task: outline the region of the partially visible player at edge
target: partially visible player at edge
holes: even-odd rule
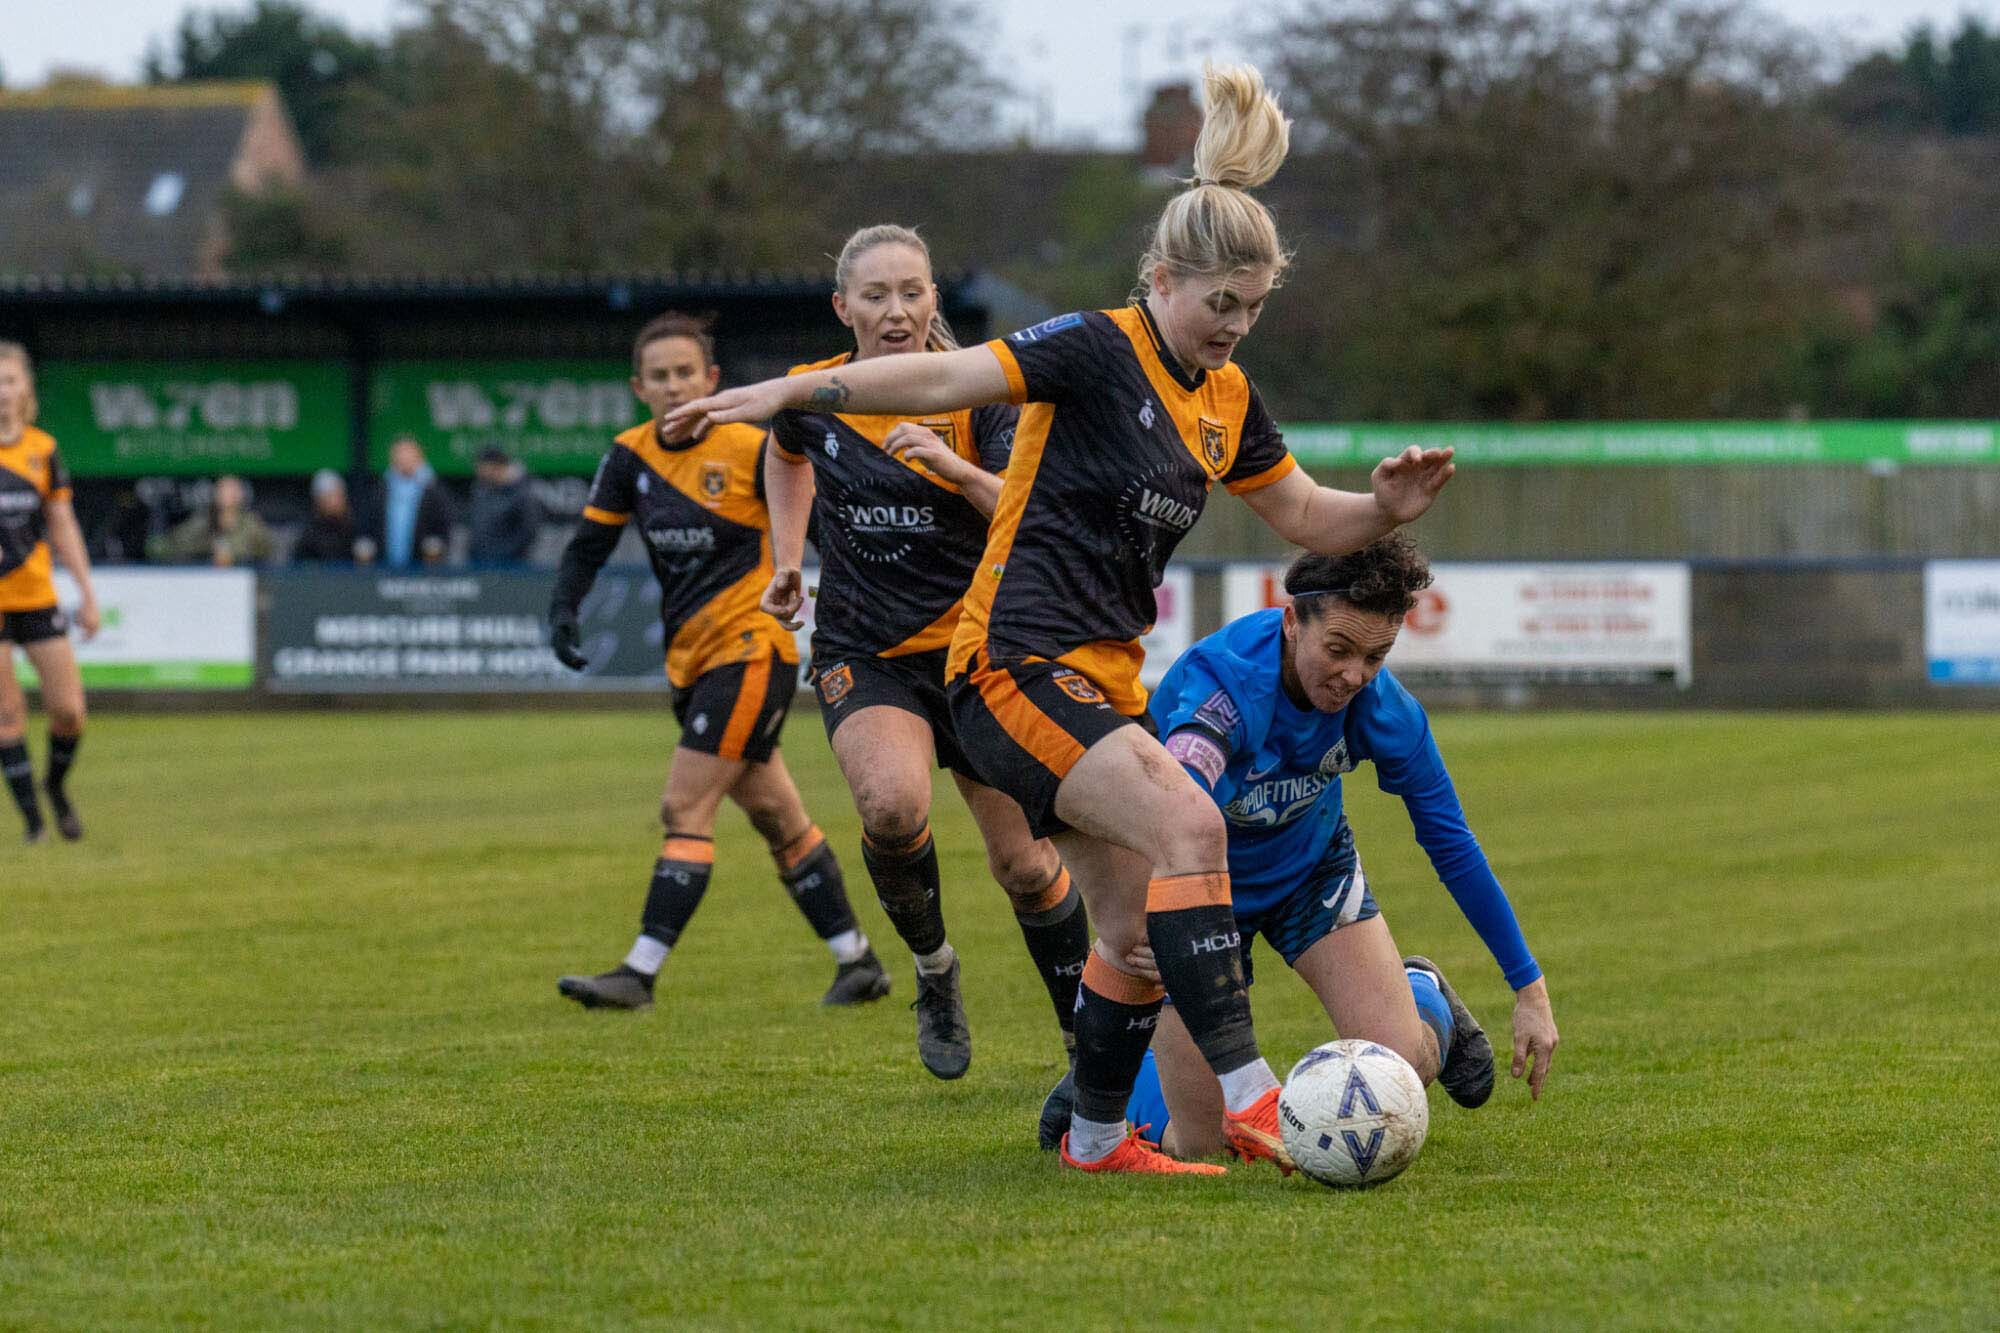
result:
[[[85,701],[79,668],[67,636],[68,618],[59,607],[52,577],[51,550],[77,583],[81,598],[75,618],[86,640],[99,629],[99,612],[85,545],[72,505],[69,478],[52,436],[36,427],[37,406],[30,355],[19,343],[0,342],[0,769],[24,821],[26,842],[39,842],[47,835],[25,739],[28,703],[14,670],[12,646],[18,644],[35,669],[48,722],[48,755],[43,787],[61,835],[72,842],[83,837],[83,824],[65,785],[77,754],[85,718]]]
[[[891,983],[852,914],[835,852],[808,816],[778,750],[780,732],[797,685],[795,640],[756,606],[771,573],[762,474],[763,430],[748,425],[719,425],[694,435],[660,421],[672,407],[714,390],[721,376],[704,322],[671,312],[644,325],[634,342],[632,388],[654,418],[620,435],[599,466],[574,536],[564,552],[549,610],[552,651],[571,669],[587,668],[578,619],[581,604],[628,522],[636,520],[659,585],[673,710],[682,729],[660,805],[665,836],[642,911],[640,932],[622,964],[600,975],[561,977],[558,991],[588,1008],[639,1009],[651,1005],[657,974],[705,895],[713,866],[715,817],[725,795],[739,804],[771,849],[782,883],[837,962],[836,977],[821,1002],[840,1006],[881,998]]]
[[[1277,1128],[1278,1081],[1258,1050],[1234,934],[1222,815],[1146,728],[1139,638],[1155,617],[1154,589],[1176,544],[1194,524],[1215,481],[1242,496],[1281,538],[1326,554],[1353,551],[1424,512],[1452,473],[1449,451],[1408,450],[1374,469],[1372,496],[1323,489],[1297,468],[1254,388],[1230,358],[1259,315],[1287,260],[1270,213],[1245,190],[1270,178],[1285,156],[1289,127],[1254,69],[1234,67],[1207,71],[1205,120],[1195,152],[1195,183],[1167,203],[1139,272],[1142,295],[1131,308],[1068,314],[973,350],[875,361],[753,385],[685,405],[668,422],[757,420],[790,407],[915,414],[999,401],[1025,402],[1012,462],[949,658],[952,706],[961,741],[988,782],[1017,798],[1037,835],[1051,835],[1082,891],[1098,938],[1086,966],[1076,1022],[1075,1108],[1061,1160],[1081,1170],[1209,1175],[1222,1167],[1175,1161],[1127,1133],[1124,1110],[1166,992],[1223,1087],[1227,1141],[1240,1156],[1290,1167]],[[1130,955],[1149,942],[1164,986],[1134,969]]]
[[[1000,405],[913,418],[786,410],[773,418],[766,473],[775,572],[762,607],[793,627],[804,603],[801,565],[810,509],[821,551],[812,665],[823,724],[862,821],[864,858],[883,909],[915,957],[917,1045],[924,1066],[938,1078],[960,1078],[969,1066],[972,1047],[960,989],[960,964],[945,932],[938,858],[929,823],[933,764],[948,768],[983,837],[991,871],[1006,892],[1070,1048],[1075,997],[1090,940],[1080,897],[1051,844],[1033,837],[1015,800],[983,784],[957,742],[946,696],[946,653],[985,541],[1015,432],[1017,410]],[[856,350],[792,371],[796,374],[898,354],[956,350],[957,343],[942,316],[927,245],[910,228],[878,224],[850,235],[836,262],[834,309],[854,334]]]
[[[1364,873],[1342,805],[1341,774],[1372,761],[1380,788],[1400,797],[1435,871],[1514,989],[1512,1072],[1539,1098],[1558,1039],[1545,981],[1504,892],[1470,828],[1421,706],[1383,665],[1416,595],[1432,581],[1427,561],[1408,538],[1394,533],[1347,557],[1301,556],[1285,576],[1291,606],[1246,615],[1194,645],[1168,670],[1150,706],[1167,749],[1220,808],[1228,825],[1232,898],[1247,974],[1249,942],[1258,933],[1317,995],[1340,1036],[1372,1040],[1393,1049],[1465,1107],[1482,1106],[1494,1088],[1494,1054],[1486,1035],[1434,962],[1420,956],[1401,958]],[[1210,1156],[1224,1148],[1222,1092],[1172,1008],[1164,1012],[1129,1108],[1129,1120],[1176,1157]]]

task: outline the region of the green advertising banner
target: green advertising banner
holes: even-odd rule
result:
[[[373,371],[369,425],[371,465],[385,467],[390,446],[401,435],[413,436],[424,448],[430,465],[441,475],[470,474],[478,451],[498,445],[534,473],[590,475],[615,434],[645,420],[646,408],[630,393],[628,363],[612,360],[459,361],[428,360],[384,362]]]
[[[347,368],[339,362],[297,360],[144,362],[51,360],[38,367],[39,424],[56,438],[66,465],[77,476],[208,475],[231,472],[253,475],[308,473],[322,467],[345,469],[349,460],[350,418]]]
[[[1425,425],[1308,423],[1284,427],[1286,442],[1302,463],[1366,466],[1410,446],[1455,448],[1457,462],[1474,466],[1788,464],[2000,464],[2000,421],[1836,421],[1820,422],[1563,423],[1542,425],[1442,424]]]

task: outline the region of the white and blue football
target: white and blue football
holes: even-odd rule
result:
[[[1325,1185],[1337,1187],[1371,1186],[1393,1178],[1417,1158],[1427,1135],[1429,1115],[1425,1089],[1415,1069],[1397,1053],[1375,1042],[1344,1038],[1319,1046],[1300,1059],[1284,1083],[1277,1105],[1283,1144],[1302,1173]]]

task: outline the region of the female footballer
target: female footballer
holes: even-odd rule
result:
[[[789,407],[917,414],[1003,401],[1025,404],[1003,490],[947,661],[959,739],[986,781],[1017,799],[1036,834],[1051,836],[1079,885],[1098,935],[1084,972],[1077,1018],[1076,1100],[1062,1160],[1083,1171],[1203,1174],[1221,1167],[1173,1161],[1128,1134],[1124,1109],[1166,992],[1224,1090],[1226,1136],[1239,1155],[1289,1167],[1276,1126],[1277,1080],[1258,1051],[1234,937],[1223,818],[1145,725],[1141,644],[1165,564],[1219,480],[1286,540],[1324,554],[1353,551],[1424,512],[1452,473],[1449,451],[1409,450],[1375,468],[1370,496],[1320,488],[1298,469],[1255,390],[1230,357],[1256,320],[1288,261],[1269,211],[1246,191],[1270,178],[1285,158],[1289,126],[1252,68],[1210,69],[1193,183],[1167,204],[1139,270],[1140,297],[1127,309],[1068,314],[977,348],[917,357],[888,357],[757,384],[691,402],[668,416],[668,427],[759,419]],[[1134,970],[1130,955],[1150,943],[1164,986]]]
[[[717,425],[697,433],[663,428],[660,418],[678,404],[714,390],[721,376],[705,324],[671,312],[644,325],[634,342],[632,388],[654,418],[620,435],[600,465],[555,583],[549,614],[552,651],[570,669],[586,670],[579,618],[581,604],[628,522],[636,521],[659,585],[672,708],[682,730],[660,806],[666,837],[654,868],[637,938],[622,964],[600,975],[561,977],[558,992],[590,1008],[642,1009],[651,1005],[657,973],[703,899],[712,872],[714,820],[725,795],[739,804],[771,849],[782,883],[837,962],[836,978],[821,1002],[839,1005],[879,999],[889,991],[888,978],[854,919],[834,851],[808,816],[778,750],[779,734],[797,685],[797,651],[793,639],[757,606],[771,573],[761,463],[763,431],[747,425]]]
[[[53,438],[35,426],[37,410],[31,359],[21,344],[0,341],[0,769],[23,818],[27,842],[39,842],[47,835],[25,740],[27,701],[14,669],[12,646],[18,645],[34,667],[48,721],[48,756],[43,788],[62,838],[73,841],[83,837],[83,825],[65,786],[79,746],[85,718],[85,701],[79,668],[67,637],[68,619],[58,605],[52,577],[51,550],[77,583],[81,595],[75,618],[86,640],[99,629],[99,613],[85,544],[72,506],[70,482]]]
[[[1430,567],[1413,542],[1394,533],[1347,557],[1305,555],[1293,563],[1284,582],[1291,605],[1245,616],[1196,644],[1173,665],[1153,695],[1150,712],[1168,751],[1209,795],[1226,820],[1233,906],[1248,980],[1249,941],[1259,934],[1317,995],[1339,1035],[1378,1041],[1411,1062],[1426,1083],[1436,1078],[1463,1107],[1483,1105],[1494,1085],[1493,1046],[1440,969],[1426,957],[1401,957],[1364,872],[1342,804],[1341,775],[1369,761],[1382,789],[1400,797],[1434,869],[1514,990],[1512,1072],[1540,1096],[1558,1040],[1546,983],[1504,891],[1471,830],[1420,703],[1383,666],[1417,593],[1431,583]],[[1171,1006],[1163,1013],[1128,1114],[1176,1157],[1206,1156],[1224,1148],[1222,1092]]]
[[[1031,835],[1018,804],[982,782],[957,743],[946,694],[946,655],[1007,466],[1018,413],[1003,404],[909,418],[794,409],[776,414],[765,465],[775,571],[762,607],[791,626],[803,607],[801,563],[810,510],[821,556],[812,660],[822,720],[863,824],[863,855],[882,907],[916,959],[917,1052],[928,1071],[944,1080],[963,1076],[972,1057],[957,956],[946,938],[938,859],[929,824],[933,765],[948,767],[985,841],[990,870],[1006,892],[1069,1046],[1076,991],[1090,942],[1080,898],[1052,845]],[[927,246],[911,228],[878,224],[850,235],[836,260],[834,309],[854,334],[855,350],[793,371],[795,375],[901,353],[956,350],[957,344],[941,314]]]

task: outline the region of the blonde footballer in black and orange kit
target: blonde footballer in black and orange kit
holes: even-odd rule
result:
[[[946,692],[946,655],[1008,463],[1018,412],[1006,404],[912,417],[805,410],[777,413],[766,463],[776,572],[764,607],[789,623],[802,606],[800,566],[810,508],[820,559],[812,659],[823,723],[863,824],[863,855],[880,903],[912,955],[917,974],[916,1039],[921,1063],[938,1078],[960,1078],[970,1065],[972,1037],[963,1007],[959,956],[947,938],[938,854],[931,830],[932,765],[948,768],[982,835],[990,871],[1006,892],[1069,1049],[1076,993],[1090,940],[1082,902],[1052,845],[1032,834],[1017,802],[986,783],[959,743]],[[886,223],[854,232],[836,259],[834,308],[855,337],[855,351],[792,371],[796,374],[893,355],[924,355],[957,348],[941,315],[927,247],[915,231]]]
[[[854,918],[834,851],[808,816],[777,748],[797,683],[798,654],[792,636],[757,606],[771,572],[762,472],[764,431],[749,425],[721,425],[696,436],[674,437],[662,431],[657,417],[718,381],[711,340],[702,322],[671,313],[647,324],[635,341],[633,389],[656,418],[619,435],[600,465],[559,573],[550,608],[552,649],[567,666],[587,670],[578,627],[580,605],[627,524],[637,529],[660,587],[668,679],[680,737],[661,803],[664,840],[642,913],[641,931],[623,963],[602,975],[561,977],[558,991],[589,1008],[644,1008],[652,1002],[655,977],[706,893],[713,863],[714,818],[725,795],[736,802],[767,841],[785,887],[839,965],[825,1004],[852,1004],[886,995],[889,981]]]
[[[1167,203],[1140,267],[1137,309],[1067,315],[977,349],[876,361],[751,385],[687,404],[667,418],[669,428],[767,417],[786,408],[825,406],[848,412],[926,413],[1002,401],[1024,404],[1011,464],[951,650],[951,703],[961,742],[988,781],[1018,799],[1037,831],[1049,833],[1082,891],[1099,937],[1086,964],[1076,1020],[1077,1052],[1069,1132],[1060,1139],[1063,1163],[1081,1171],[1203,1175],[1222,1168],[1167,1159],[1128,1132],[1124,1109],[1165,994],[1223,1088],[1225,1141],[1239,1157],[1290,1167],[1277,1126],[1278,1081],[1258,1049],[1237,952],[1223,817],[1177,761],[1143,726],[1139,636],[1151,621],[1160,571],[1219,480],[1286,540],[1329,555],[1350,552],[1423,513],[1451,475],[1450,452],[1410,450],[1377,466],[1368,496],[1321,488],[1293,463],[1232,354],[1255,322],[1288,261],[1270,213],[1246,191],[1274,175],[1287,151],[1288,125],[1254,69],[1209,70],[1193,183]]]
[[[25,740],[27,702],[13,668],[13,647],[18,646],[35,668],[49,724],[47,767],[43,787],[62,837],[73,842],[82,836],[83,826],[65,784],[77,754],[84,722],[84,696],[79,669],[67,635],[69,619],[59,606],[52,575],[52,548],[79,587],[82,598],[75,618],[86,639],[97,632],[99,616],[88,558],[71,503],[70,482],[53,438],[35,426],[36,407],[31,360],[20,344],[0,343],[0,768],[22,817],[28,842],[43,840],[45,828]]]

